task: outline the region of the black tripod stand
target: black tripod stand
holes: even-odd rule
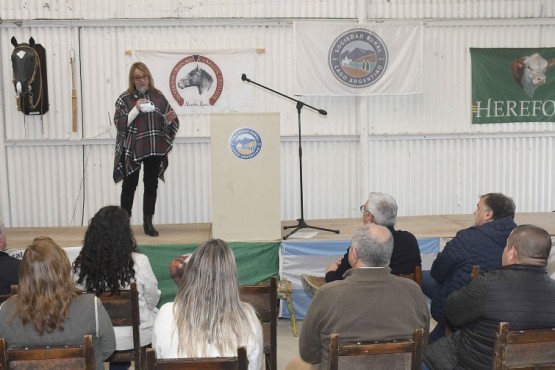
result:
[[[307,224],[304,219],[304,210],[303,187],[302,153],[301,126],[301,111],[304,105],[316,111],[322,115],[327,115],[326,111],[322,109],[318,109],[293,98],[276,91],[263,85],[257,83],[247,78],[246,74],[242,74],[242,80],[254,84],[290,100],[295,101],[298,114],[298,141],[299,147],[298,151],[299,157],[300,185],[301,218],[297,219],[298,223],[297,225],[287,226],[282,227],[285,229],[294,228],[290,233],[283,237],[284,240],[300,229],[307,228],[331,232],[338,234],[341,231],[313,226]]]

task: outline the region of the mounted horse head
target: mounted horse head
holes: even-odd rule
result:
[[[13,81],[17,98],[18,110],[23,111],[24,114],[45,114],[48,110],[48,94],[46,74],[46,60],[44,48],[40,44],[35,44],[35,40],[31,37],[28,43],[18,43],[15,37],[11,37],[11,42],[14,47],[11,57],[13,73]]]

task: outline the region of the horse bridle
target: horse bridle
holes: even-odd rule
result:
[[[22,103],[21,101],[22,95],[29,95],[29,104],[32,109],[36,108],[40,102],[42,98],[42,75],[39,81],[39,93],[38,97],[34,102],[31,86],[34,81],[36,77],[37,69],[41,74],[41,65],[39,56],[35,49],[29,46],[24,45],[20,45],[15,48],[13,52],[14,53],[19,50],[23,49],[34,54],[35,63],[35,67],[31,76],[27,83],[28,87],[28,91],[24,93],[18,94],[17,101],[18,106],[19,110],[22,110]],[[13,83],[15,87],[16,81],[15,71],[13,74]]]

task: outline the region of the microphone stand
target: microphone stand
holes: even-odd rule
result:
[[[304,219],[304,210],[303,187],[302,153],[301,126],[301,111],[304,106],[307,106],[322,115],[327,115],[326,111],[322,109],[318,109],[303,102],[283,94],[270,88],[260,84],[247,78],[246,74],[242,74],[242,80],[251,83],[295,102],[298,114],[298,146],[299,144],[298,152],[299,160],[300,182],[300,189],[301,217],[296,221],[298,221],[297,225],[288,226],[284,226],[283,229],[295,228],[290,233],[283,237],[283,240],[285,240],[297,231],[304,228],[308,228],[331,232],[339,234],[340,230],[336,230],[313,226],[308,225]]]

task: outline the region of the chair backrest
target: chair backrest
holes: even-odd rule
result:
[[[347,369],[351,370],[366,369],[386,370],[397,369],[421,370],[423,358],[423,342],[424,328],[417,328],[413,334],[413,338],[388,341],[358,342],[352,343],[339,343],[339,335],[335,333],[330,336],[329,353],[329,370]]]
[[[471,275],[471,280],[473,280],[479,277],[480,273],[480,266],[478,265],[474,265],[472,266]]]
[[[301,277],[302,283],[305,290],[307,294],[311,297],[313,297],[316,293],[319,288],[324,284],[325,284],[325,277],[321,276],[317,276],[305,274],[302,274]]]
[[[476,279],[479,277],[480,273],[480,266],[478,265],[473,265],[472,268],[470,278],[471,276],[471,281]],[[445,336],[448,336],[452,334],[456,329],[448,321],[445,327]]]
[[[248,361],[245,347],[239,347],[237,357],[203,358],[178,358],[156,359],[156,351],[152,348],[148,348],[146,352],[146,360],[147,370],[248,370]]]
[[[83,344],[68,346],[51,346],[37,347],[9,348],[4,338],[0,338],[0,369],[27,370],[33,370],[37,369],[46,370],[71,369],[76,369],[95,370],[95,362],[92,335],[84,335]]]
[[[522,370],[526,370],[555,369],[555,328],[512,331],[509,331],[509,323],[505,322],[501,322],[498,326],[494,346],[493,370],[517,369]]]
[[[109,316],[114,327],[121,326],[132,326],[134,349],[127,351],[116,351],[106,361],[114,362],[135,361],[135,369],[142,369],[142,362],[139,327],[140,325],[140,319],[138,293],[136,283],[132,282],[129,290],[123,290],[112,295],[110,292],[105,292],[98,296],[102,302]]]
[[[240,297],[242,301],[249,303],[253,306],[257,313],[262,325],[264,341],[264,349],[266,368],[268,370],[277,370],[277,285],[276,278],[272,277],[269,282],[256,285],[244,285],[240,287]]]
[[[422,267],[420,266],[415,266],[414,272],[410,274],[402,274],[398,275],[398,276],[410,279],[414,281],[420,286],[422,285]]]
[[[16,295],[18,291],[18,285],[12,285],[10,286],[10,290],[11,290],[9,294],[0,295],[0,304],[2,303],[13,296],[14,295]]]

